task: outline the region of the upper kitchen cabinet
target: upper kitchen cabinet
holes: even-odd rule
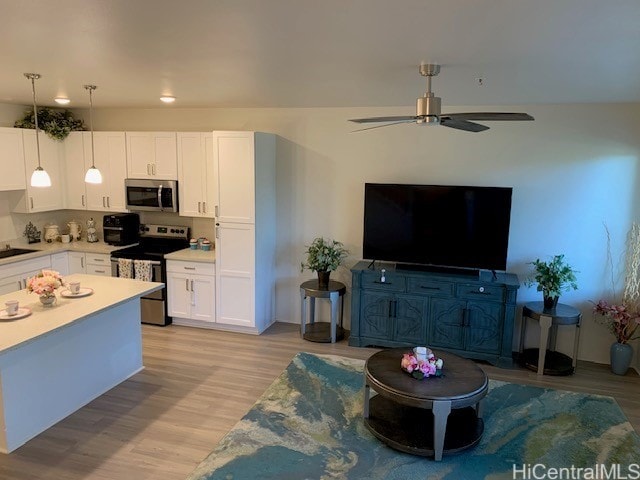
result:
[[[2,168],[2,175],[0,175],[0,191],[17,190],[24,190],[26,187],[26,179],[24,165],[24,156],[22,130],[20,129],[4,127],[0,129],[0,164]]]
[[[179,204],[180,216],[214,218],[214,209],[216,186],[214,181],[213,140],[211,132],[204,133],[194,132],[184,133],[180,131],[177,135],[179,198]]]
[[[127,174],[127,160],[125,132],[94,132],[94,159],[96,168],[100,170],[103,180],[102,184],[86,184],[87,198],[87,210],[117,212],[126,212],[125,181]],[[85,132],[84,143],[86,171],[91,165],[91,140],[90,133]]]
[[[127,174],[126,157],[126,142],[124,132],[94,132],[94,145],[95,165],[102,174],[103,182],[99,184],[91,184],[85,183],[84,179],[87,169],[91,167],[91,132],[71,132],[64,143],[65,151],[64,157],[66,185],[65,194],[66,208],[71,209],[117,212],[126,210],[124,183]]]
[[[178,180],[177,156],[177,141],[175,132],[126,132],[128,178],[139,179]]]
[[[21,129],[23,137],[24,153],[24,172],[26,180],[26,190],[13,192],[11,196],[12,211],[19,213],[30,213],[63,209],[63,178],[61,166],[61,160],[64,150],[63,143],[52,139],[43,133],[39,133],[40,155],[41,165],[49,175],[53,186],[44,188],[38,187],[31,187],[29,182],[31,174],[38,167],[38,159],[35,130]]]
[[[250,224],[255,223],[255,179],[256,174],[255,163],[256,155],[255,144],[255,132],[221,132],[215,131],[213,135],[213,153],[216,190],[217,188],[216,217],[218,222],[245,223]]]

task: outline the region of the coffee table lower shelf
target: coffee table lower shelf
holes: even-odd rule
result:
[[[379,395],[370,398],[369,409],[369,418],[364,420],[366,427],[380,440],[397,450],[415,455],[426,456],[434,456],[433,423],[433,412],[428,409],[405,406]],[[475,408],[471,407],[452,409],[448,417],[444,443],[443,453],[455,453],[474,446],[480,441],[484,428],[483,418],[478,418]]]

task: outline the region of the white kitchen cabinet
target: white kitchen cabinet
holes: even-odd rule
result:
[[[276,193],[275,174],[275,135],[253,132],[213,132],[214,169],[218,188],[215,231],[216,277],[216,323],[233,326],[240,331],[259,334],[274,322],[275,268]]]
[[[69,275],[69,269],[68,252],[60,252],[51,255],[51,269],[60,273],[61,276]]]
[[[94,144],[95,166],[100,170],[103,180],[102,184],[86,184],[88,210],[118,212],[127,212],[124,181],[127,175],[127,164],[126,141],[124,132],[94,132]],[[87,170],[91,165],[91,141],[90,132],[84,132],[85,165]]]
[[[64,140],[63,169],[65,180],[64,203],[66,209],[87,210],[86,184],[84,178],[87,168],[85,158],[84,142],[85,136],[85,132],[70,132],[66,139]]]
[[[216,212],[216,220],[220,222],[247,223],[252,225],[255,221],[255,136],[255,132],[213,132],[213,150],[215,181],[217,193]]]
[[[11,206],[13,212],[22,213],[31,213],[63,209],[63,177],[61,167],[61,160],[63,153],[63,143],[52,139],[41,131],[39,135],[41,165],[49,175],[52,183],[51,187],[30,187],[30,176],[38,165],[38,160],[35,130],[22,129],[24,152],[24,167],[26,182],[26,190],[11,192]]]
[[[86,273],[88,274],[106,276],[111,276],[111,265],[110,254],[85,253],[86,269]]]
[[[3,127],[0,130],[0,164],[2,172],[0,176],[0,191],[17,190],[22,190],[26,189],[26,178],[24,164],[24,155],[22,129]]]
[[[147,178],[160,180],[164,179],[171,180],[177,180],[178,176],[177,159],[177,144],[175,132],[126,132],[127,156],[127,168],[128,178],[139,179]]]
[[[108,254],[73,252],[68,252],[69,260],[69,273],[83,273],[106,276],[111,276],[111,268],[110,255]]]
[[[173,323],[181,323],[180,319],[202,322],[203,326],[216,322],[215,309],[215,265],[211,263],[201,263],[167,260],[167,279],[168,313],[173,319]],[[186,324],[198,325],[198,323],[188,322]]]
[[[68,264],[69,274],[82,273],[86,273],[85,252],[68,252]]]
[[[102,184],[89,184],[84,181],[85,173],[91,166],[91,132],[71,132],[64,143],[64,160],[66,185],[65,194],[65,200],[66,208],[71,209],[118,212],[126,212],[126,207],[124,183],[127,173],[125,132],[94,132],[94,145],[95,165],[101,172],[103,180]]]
[[[177,132],[179,199],[179,216],[214,218],[214,204],[216,200],[216,189],[213,159],[213,138],[211,132],[204,133],[194,132]]]
[[[0,294],[5,294],[21,290],[26,288],[28,279],[36,275],[43,269],[51,269],[51,256],[47,255],[41,257],[20,261],[5,265],[0,266]]]

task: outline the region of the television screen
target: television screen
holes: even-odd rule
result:
[[[497,187],[387,184],[366,183],[365,189],[363,257],[367,259],[412,264],[490,270],[506,270],[506,265],[510,220],[512,188]]]

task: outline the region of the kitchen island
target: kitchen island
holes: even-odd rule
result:
[[[43,306],[36,295],[25,290],[0,296],[0,309],[7,300],[18,300],[21,307],[29,308],[32,313],[27,317],[9,320],[0,320],[0,452],[9,453],[40,433],[136,373],[143,369],[140,312],[140,297],[162,288],[164,284],[117,278],[78,274],[65,277],[65,281],[80,281],[82,286],[93,289],[93,294],[76,298],[65,298],[57,291],[57,303],[51,307]]]

